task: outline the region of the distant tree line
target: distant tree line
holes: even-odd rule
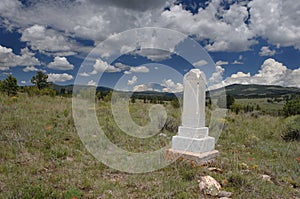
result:
[[[283,109],[283,113],[284,111],[285,116],[298,115],[300,114],[300,95],[295,95],[291,97],[284,106]]]
[[[231,95],[234,96],[235,99],[253,99],[266,98],[270,98],[274,100],[277,99],[279,100],[280,98],[284,98],[284,100],[291,98],[292,95],[299,95],[300,93],[299,94],[295,93],[291,95],[291,94],[282,93],[274,94],[276,93],[268,94],[259,94],[245,95],[247,96],[243,95],[235,95],[227,93],[227,95]]]
[[[130,97],[130,102],[134,104],[135,102],[136,104],[137,100],[143,103],[159,104],[163,104],[166,102],[170,102],[171,104],[174,108],[178,108],[180,107],[180,103],[178,99],[174,94],[174,96],[170,95],[169,96],[165,95],[160,95],[162,94],[156,95],[155,93],[153,94],[147,94],[137,93],[133,93]],[[111,101],[113,91],[97,91],[96,94],[96,100],[99,101],[103,101],[107,102]],[[129,95],[129,93],[123,92],[125,93],[119,92],[117,95],[122,98],[123,97],[125,97],[125,95]]]
[[[230,106],[230,110],[235,113],[238,114],[241,112],[246,113],[255,111],[259,111],[261,110],[261,106],[260,108],[259,104],[253,104],[247,103],[249,104],[243,105],[238,103],[234,103],[234,104]]]
[[[11,75],[9,75],[2,81],[0,81],[0,90],[1,92],[6,94],[9,96],[16,96],[18,92],[18,91],[27,93],[29,96],[38,95],[45,95],[54,96],[56,95],[56,91],[52,88],[52,83],[47,81],[48,77],[49,76],[41,71],[38,71],[36,75],[32,77],[31,82],[36,86],[25,86],[19,87],[17,83],[17,79]]]
[[[263,114],[268,114],[276,116],[286,116],[286,117],[294,115],[300,115],[300,95],[294,94],[292,95],[286,95],[278,97],[275,97],[267,99],[268,104],[269,103],[280,103],[284,102],[285,103],[282,109],[280,110],[262,110],[262,109],[259,104],[253,103],[243,104],[236,102],[235,98],[233,96],[229,95],[225,97],[220,97],[217,102],[218,107],[221,108],[226,108],[235,113],[238,114],[242,112],[245,113],[253,112],[255,111],[260,112]]]

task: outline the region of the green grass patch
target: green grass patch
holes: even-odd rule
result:
[[[72,117],[71,99],[58,97],[38,96],[29,97],[21,93],[16,101],[1,94],[0,99],[0,198],[145,198],[208,198],[199,192],[197,179],[204,175],[210,175],[220,182],[224,190],[233,192],[233,198],[288,198],[299,197],[300,177],[300,148],[299,141],[283,141],[282,135],[286,121],[282,118],[258,114],[256,118],[249,114],[229,114],[225,119],[225,127],[216,145],[221,154],[212,165],[200,167],[187,162],[178,161],[165,168],[150,173],[140,174],[128,174],[114,170],[99,162],[85,149],[76,131]],[[163,105],[167,110],[168,118],[172,118],[169,129],[165,128],[161,131],[165,136],[156,135],[148,139],[140,139],[131,137],[118,128],[111,112],[109,103],[101,101],[96,107],[100,124],[111,141],[126,150],[136,152],[155,150],[170,143],[172,136],[176,134],[172,129],[180,124],[181,111],[167,103]],[[150,121],[148,111],[151,104],[145,104],[137,100],[135,104],[130,104],[130,115],[138,125],[145,125]],[[220,168],[222,172],[209,171],[206,167],[215,167]],[[271,182],[264,181],[261,176],[265,174],[271,176]]]

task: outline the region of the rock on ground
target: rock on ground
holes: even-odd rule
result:
[[[214,196],[218,196],[219,192],[220,192],[221,186],[215,179],[210,176],[203,176],[205,177],[201,177],[199,181],[199,184],[200,192],[201,190],[204,194]]]
[[[218,196],[222,198],[222,197],[225,198],[229,198],[233,195],[232,194],[231,192],[221,191],[220,191],[218,195]]]

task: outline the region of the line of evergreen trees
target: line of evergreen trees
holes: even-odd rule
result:
[[[41,71],[38,71],[36,75],[32,77],[31,82],[36,86],[32,87],[31,86],[19,87],[17,81],[17,80],[13,75],[9,75],[2,81],[0,81],[0,91],[7,94],[9,96],[16,96],[18,91],[27,93],[31,96],[36,95],[47,95],[54,96],[56,95],[56,91],[52,88],[52,83],[47,81],[48,77],[49,76]]]
[[[292,97],[289,101],[288,99],[287,103],[284,105],[283,109],[283,113],[284,111],[285,116],[298,115],[300,114],[300,96],[295,96],[297,95],[293,96]]]

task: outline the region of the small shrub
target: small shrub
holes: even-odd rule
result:
[[[171,102],[172,107],[175,108],[180,108],[180,103],[178,99],[176,98],[175,100],[174,98]]]
[[[47,95],[53,97],[57,96],[56,95],[56,91],[54,89],[50,88],[43,88],[45,89],[41,89],[40,92],[41,95]]]
[[[286,116],[288,116],[300,114],[300,99],[298,98],[299,99],[294,99],[287,102],[283,108],[283,111]]]
[[[293,116],[286,118],[284,128],[281,136],[283,140],[288,141],[300,141],[300,115],[296,115],[298,116]]]
[[[245,185],[246,184],[246,180],[245,177],[241,176],[243,175],[237,174],[233,174],[229,176],[228,181],[229,185],[233,186],[231,187],[235,187],[239,188]]]
[[[171,117],[168,117],[164,125],[163,129],[164,129],[170,132],[176,133],[178,130],[179,122],[175,119]]]
[[[195,169],[188,169],[181,171],[181,175],[182,179],[186,181],[190,181],[194,180],[197,174],[197,170]]]
[[[295,130],[290,128],[291,129],[287,129],[282,136],[282,138],[286,141],[300,141],[300,132],[299,130]]]

